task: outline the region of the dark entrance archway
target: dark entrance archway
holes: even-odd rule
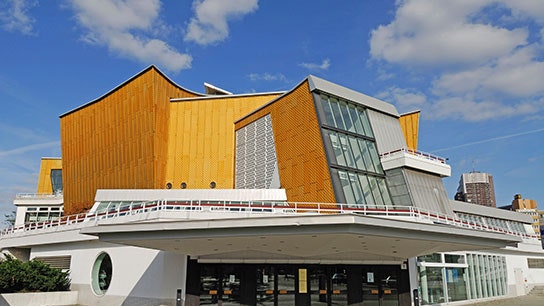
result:
[[[191,306],[201,305],[220,306],[258,305],[267,306],[336,306],[366,305],[377,306],[399,306],[410,305],[410,291],[408,270],[402,270],[400,265],[320,265],[298,264],[222,264],[200,263],[192,261],[188,264],[187,285],[187,294],[196,298],[186,299],[186,305]]]

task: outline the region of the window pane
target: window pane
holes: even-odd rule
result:
[[[367,142],[371,158],[377,173],[383,174],[383,171],[379,157],[375,144],[375,143],[368,141]]]
[[[442,268],[438,267],[430,267],[420,266],[419,269],[420,283],[422,297],[422,305],[443,303],[445,302],[443,283]]]
[[[340,108],[339,104],[337,100],[333,98],[330,98],[330,102],[333,113],[335,119],[336,127],[343,130],[346,130],[345,125],[342,119]]]
[[[359,204],[363,204],[365,203],[359,180],[357,174],[353,173],[349,173],[349,177],[352,188],[354,193],[355,203]]]
[[[376,203],[375,202],[372,196],[370,187],[367,176],[360,174],[359,177],[360,184],[362,189],[365,200],[365,203],[368,204],[374,205]]]
[[[342,101],[340,103],[340,107],[343,119],[344,119],[345,126],[347,131],[353,132],[355,133],[356,131],[351,119],[350,116],[347,103],[346,103]]]
[[[367,141],[366,141],[362,139],[358,139],[359,141],[360,147],[362,151],[364,164],[365,164],[365,169],[370,172],[374,172],[375,173],[376,171],[372,162],[372,158],[370,156],[370,152],[367,146]]]
[[[361,122],[360,117],[355,106],[351,105],[349,105],[349,110],[352,121],[355,128],[356,133],[363,135],[365,135],[365,133]]]
[[[331,132],[329,135],[329,137],[331,141],[331,145],[333,149],[337,164],[342,166],[346,166],[346,162],[342,152],[342,149],[338,138],[337,135]]]
[[[439,253],[434,253],[432,254],[420,256],[417,258],[419,262],[424,262],[437,263],[442,263],[441,256]]]
[[[391,205],[393,204],[387,187],[385,179],[379,178],[377,178],[378,183],[381,194],[384,200],[384,204],[387,205]]]
[[[362,123],[364,129],[364,133],[365,135],[370,137],[374,137],[367,115],[365,110],[359,108],[358,110],[359,112],[359,117]]]
[[[322,107],[324,112],[325,118],[325,123],[332,126],[336,126],[334,119],[334,118],[327,96],[321,95],[321,99]]]
[[[52,169],[50,173],[50,177],[52,185],[52,190],[54,194],[60,193],[63,191],[62,180],[62,170],[60,169]]]
[[[467,290],[466,283],[465,268],[446,268],[446,280],[449,302],[456,301],[465,300],[467,299],[466,288]]]
[[[465,262],[465,258],[463,255],[445,254],[445,262],[447,263],[464,264]]]
[[[374,202],[375,204],[379,206],[383,206],[384,204],[378,185],[378,183],[375,177],[370,177],[372,176],[368,177],[370,185],[371,192],[375,201]]]
[[[353,155],[357,169],[364,170],[366,169],[363,160],[362,154],[357,140],[355,137],[349,136],[349,140]]]
[[[339,176],[344,193],[345,199],[346,199],[346,203],[354,203],[355,201],[354,195],[352,190],[351,187],[347,173],[343,171],[338,171]]]
[[[349,145],[347,138],[347,136],[342,134],[337,134],[340,139],[341,146],[344,153],[345,159],[346,157],[347,166],[354,168],[356,168],[354,158]]]

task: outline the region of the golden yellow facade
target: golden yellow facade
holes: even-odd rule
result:
[[[210,182],[215,182],[215,188],[229,189],[234,188],[234,161],[235,145],[234,122],[238,119],[279,96],[279,94],[268,94],[241,96],[225,96],[174,101],[171,104],[168,144],[168,157],[166,161],[166,180],[160,188],[164,188],[164,184],[171,183],[173,188],[179,189],[184,182],[189,189],[210,188]]]
[[[418,139],[419,123],[420,111],[417,111],[405,114],[402,114],[399,119],[406,141],[408,148],[417,151],[418,145]]]
[[[41,161],[39,176],[38,180],[37,193],[40,194],[52,194],[53,192],[52,184],[51,179],[51,170],[62,170],[62,160],[59,158],[42,158]]]
[[[62,116],[60,120],[63,163],[64,209],[67,215],[84,211],[92,207],[96,190],[113,188],[122,189],[163,188],[166,175],[166,163],[168,152],[168,141],[171,97],[194,97],[198,95],[182,88],[173,83],[155,68],[151,66],[104,96]]]
[[[274,139],[277,156],[281,187],[286,190],[288,201],[300,202],[336,203],[329,170],[327,162],[313,97],[307,81],[305,81],[296,88],[236,123],[236,130],[241,128],[268,114],[271,116]]]

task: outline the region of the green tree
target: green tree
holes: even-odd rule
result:
[[[52,268],[49,265],[37,260],[32,260],[28,262],[23,262],[7,254],[4,260],[0,261],[0,293],[29,292],[38,292],[65,291],[69,290],[70,285],[70,281],[68,272],[64,272],[60,269]]]
[[[15,224],[16,216],[16,211],[12,211],[11,213],[5,214],[4,215],[4,221],[5,225],[9,227],[14,225]]]

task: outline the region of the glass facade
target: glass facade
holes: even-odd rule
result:
[[[500,256],[484,254],[444,254],[437,253],[418,257],[419,280],[421,303],[425,305],[491,297],[502,296],[507,294],[506,262],[504,256]]]
[[[264,264],[199,264],[199,268],[192,271],[199,273],[200,283],[198,290],[200,305],[230,305],[234,306],[243,305],[288,306],[301,305],[344,306],[353,305],[400,306],[399,297],[401,293],[408,294],[408,273],[402,273],[399,265],[330,265]],[[401,290],[401,286],[406,289]]]
[[[63,216],[63,212],[62,207],[28,207],[25,214],[25,223],[31,223],[38,222],[51,221],[56,220],[62,216]]]
[[[527,235],[527,232],[523,224],[523,223],[515,221],[510,220],[506,220],[489,217],[475,215],[462,213],[455,213],[460,220],[474,224],[482,226],[487,227],[498,229],[523,235]]]
[[[330,96],[321,93],[319,97],[320,102],[322,131],[329,153],[329,164],[331,168],[331,174],[340,182],[340,186],[335,186],[335,192],[342,194],[346,203],[356,206],[360,204],[379,207],[393,204],[385,179],[385,174],[381,164],[370,122],[366,113],[366,109],[359,105]]]
[[[60,169],[52,169],[50,175],[52,186],[52,188],[53,194],[57,194],[62,193],[63,189],[62,180],[62,170]]]

